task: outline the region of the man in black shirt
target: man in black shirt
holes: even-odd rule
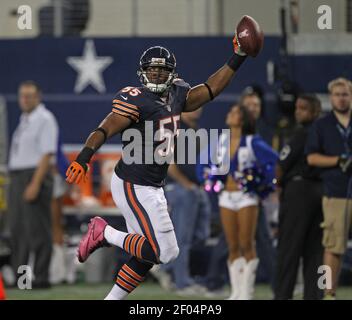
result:
[[[280,154],[280,161],[278,167],[278,179],[282,190],[280,200],[279,229],[279,235],[277,259],[277,267],[275,287],[275,299],[292,299],[297,276],[297,272],[301,258],[303,257],[304,299],[321,299],[323,291],[319,289],[317,285],[318,275],[317,271],[322,262],[322,250],[321,240],[322,236],[320,226],[322,220],[321,197],[321,184],[318,169],[311,167],[307,164],[304,151],[309,129],[313,121],[319,116],[321,108],[319,99],[312,95],[302,95],[296,100],[295,119],[300,126],[288,143],[283,148]]]

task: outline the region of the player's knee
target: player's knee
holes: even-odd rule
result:
[[[177,244],[174,245],[174,246],[170,248],[170,247],[165,249],[160,252],[160,255],[159,260],[161,264],[165,264],[169,263],[173,261],[178,257],[179,253],[179,248]]]

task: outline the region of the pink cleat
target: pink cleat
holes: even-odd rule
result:
[[[93,253],[97,249],[101,247],[108,246],[108,244],[104,237],[104,232],[105,228],[108,224],[105,220],[99,217],[93,217],[88,225],[88,231],[83,237],[79,244],[78,249],[77,255],[79,262],[83,263],[88,259],[89,255]]]

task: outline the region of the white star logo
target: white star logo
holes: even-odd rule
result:
[[[81,93],[84,89],[90,85],[96,90],[100,93],[102,93],[106,91],[104,80],[102,74],[105,69],[113,62],[113,58],[108,56],[104,57],[97,57],[96,52],[95,46],[93,40],[87,40],[85,44],[82,57],[68,57],[67,62],[72,68],[76,70],[78,74],[75,85],[74,92],[77,93]]]

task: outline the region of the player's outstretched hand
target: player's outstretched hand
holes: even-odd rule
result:
[[[80,163],[76,161],[73,161],[68,168],[66,172],[66,181],[71,184],[74,183],[79,184],[82,180],[83,178],[85,181],[86,177],[86,174],[89,168],[88,164],[84,163]]]
[[[254,57],[258,55],[261,50],[263,46],[264,38],[263,32],[260,27],[258,23],[251,17],[245,14],[241,19],[236,28],[234,39],[233,37],[234,52],[239,55],[243,56],[248,55]]]

